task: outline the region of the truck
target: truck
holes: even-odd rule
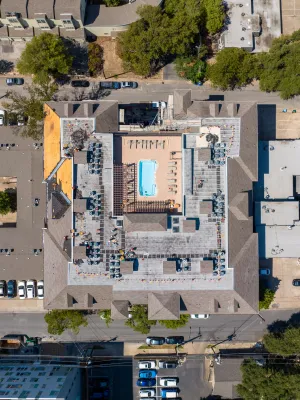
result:
[[[0,350],[14,350],[18,349],[22,346],[24,346],[24,339],[23,335],[7,335],[0,339]]]
[[[116,90],[121,88],[121,86],[119,82],[107,81],[102,81],[99,83],[100,89],[116,89]]]

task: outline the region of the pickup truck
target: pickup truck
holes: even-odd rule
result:
[[[101,89],[120,89],[121,87],[120,83],[119,82],[105,81],[101,81],[99,85]]]

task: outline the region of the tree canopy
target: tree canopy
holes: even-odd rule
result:
[[[16,131],[25,137],[30,137],[36,140],[40,139],[43,134],[44,104],[45,101],[51,100],[57,88],[55,84],[44,83],[40,85],[32,85],[27,87],[28,95],[24,95],[14,91],[8,91],[6,97],[11,101],[2,103],[9,116],[12,115],[23,116],[25,121],[28,122],[23,126],[14,127]]]
[[[257,365],[254,361],[247,361],[241,366],[242,376],[242,383],[237,386],[237,390],[240,396],[245,400],[259,400],[263,399],[270,400],[283,400],[300,399],[300,372],[299,368],[286,366],[279,368],[274,365],[262,367]]]
[[[147,334],[150,332],[151,326],[157,325],[155,320],[148,320],[148,311],[147,306],[141,305],[133,305],[130,312],[132,314],[132,318],[128,319],[125,323],[126,326],[130,327],[135,331],[139,332],[143,334]]]
[[[291,35],[285,35],[273,40],[272,45],[268,53],[263,53],[257,56],[259,81],[260,89],[267,92],[279,91],[282,99],[287,99],[300,94],[300,29]]]
[[[224,24],[225,16],[225,9],[222,0],[203,0],[202,3],[202,7],[204,8],[205,14],[205,25],[207,30],[209,34],[215,34],[220,31]]]
[[[107,309],[108,310],[100,310],[98,313],[99,317],[104,320],[105,320],[106,324],[106,325],[109,329],[110,324],[114,321],[113,320],[111,317],[111,310]]]
[[[0,191],[0,213],[1,215],[5,215],[11,212],[11,199],[9,195],[6,191]]]
[[[103,56],[103,48],[97,43],[89,43],[88,46],[88,66],[90,73],[92,76],[96,76],[100,74],[102,72],[103,68],[104,61]]]
[[[268,352],[282,355],[283,356],[287,356],[300,353],[300,327],[288,326],[287,328],[279,332],[272,332],[265,335],[263,339],[264,344]]]
[[[176,58],[175,63],[175,69],[179,77],[184,78],[191,81],[191,82],[196,83],[203,80],[205,77],[207,65],[206,62],[200,59],[196,56],[189,56],[187,57],[184,56]]]
[[[259,302],[259,309],[269,309],[270,306],[274,299],[275,295],[275,291],[272,290],[268,288],[262,287],[260,285]]]
[[[251,81],[255,75],[254,60],[251,54],[240,48],[223,48],[216,56],[216,62],[213,64],[208,66],[208,71],[207,76],[213,86],[225,90],[229,89],[233,90],[234,88],[243,86],[251,82]]]
[[[53,310],[49,312],[43,317],[48,325],[48,333],[57,335],[61,335],[67,329],[71,330],[74,334],[78,334],[79,330],[81,326],[87,326],[88,322],[84,316],[82,311],[76,310]]]
[[[114,7],[118,6],[122,4],[122,0],[104,0],[105,5],[108,7]]]
[[[26,44],[26,47],[22,53],[17,65],[18,71],[22,74],[33,74],[36,82],[38,82],[46,76],[55,77],[61,74],[68,74],[72,64],[72,57],[69,55],[67,50],[61,37],[45,32],[40,35],[34,37],[31,41]]]
[[[168,329],[177,329],[183,327],[188,323],[190,316],[189,314],[181,314],[179,320],[159,320],[159,323],[163,326]]]

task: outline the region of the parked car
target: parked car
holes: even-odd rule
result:
[[[210,316],[210,314],[191,314],[191,318],[194,319],[208,319]]]
[[[141,378],[139,379],[138,379],[136,383],[138,387],[139,386],[148,387],[155,386],[156,382],[156,379]]]
[[[0,280],[0,298],[5,297],[7,293],[6,281],[2,280]]]
[[[122,88],[136,88],[138,87],[138,83],[136,82],[122,81],[121,83],[120,81],[121,87]]]
[[[17,125],[18,121],[17,119],[17,115],[14,113],[10,113],[12,114],[8,114],[7,119],[7,125],[9,126],[13,126]]]
[[[90,86],[90,82],[86,80],[72,80],[71,82],[71,86],[74,87],[88,87]]]
[[[177,362],[173,361],[159,361],[158,366],[159,364],[159,368],[169,369],[176,368],[177,368],[178,364]]]
[[[27,297],[30,299],[34,298],[36,296],[35,291],[35,281],[33,280],[28,280],[27,283]]]
[[[55,79],[55,83],[58,85],[62,85],[61,86],[69,83],[70,81],[70,77],[66,75],[62,75],[60,76]]]
[[[266,268],[262,269],[259,269],[259,274],[262,276],[270,275],[271,273],[270,269]]]
[[[9,280],[7,284],[7,294],[8,298],[14,298],[16,295],[16,281],[14,280]]]
[[[24,83],[24,79],[22,78],[7,78],[6,80],[6,84],[10,86],[15,85],[23,85]]]
[[[292,282],[293,286],[300,286],[300,279],[294,279]]]
[[[148,369],[155,368],[156,366],[156,362],[154,361],[141,361],[138,363],[138,367],[141,369]]]
[[[163,399],[168,398],[176,398],[178,397],[179,389],[177,388],[167,388],[165,389],[161,389],[161,396]]]
[[[150,389],[140,389],[139,394],[141,398],[149,398],[147,399],[153,398],[156,394],[156,390],[152,388]]]
[[[170,336],[165,339],[165,343],[168,344],[180,344],[184,342],[184,337],[182,336]]]
[[[164,377],[160,378],[160,385],[166,387],[176,387],[178,382],[178,378],[177,377],[171,378],[167,377]]]
[[[43,299],[44,297],[44,282],[45,281],[41,280],[37,282],[37,295],[38,299]]]
[[[26,121],[25,117],[22,115],[18,115],[17,118],[17,125],[20,126],[24,126]]]
[[[165,342],[165,338],[161,337],[147,337],[146,340],[146,344],[151,345],[163,345]]]
[[[157,371],[155,370],[141,370],[139,373],[139,378],[145,378],[149,379],[150,378],[155,378],[157,375]]]
[[[26,297],[26,282],[25,280],[21,280],[20,282],[19,280],[17,287],[18,285],[18,295],[20,299],[25,299]]]
[[[121,86],[120,82],[106,81],[101,81],[99,84],[100,89],[114,89],[116,90],[121,88]]]
[[[101,378],[103,379],[99,379],[99,380],[95,382],[97,383],[99,387],[104,388],[108,387],[109,382],[107,378]]]
[[[3,126],[5,122],[5,112],[4,110],[0,110],[0,126]]]

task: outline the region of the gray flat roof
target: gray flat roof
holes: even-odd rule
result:
[[[255,224],[278,225],[293,225],[295,221],[299,221],[299,202],[295,201],[287,201],[285,202],[263,202],[256,204],[258,213],[256,215],[260,221],[258,219]]]
[[[296,258],[300,257],[300,227],[298,224],[290,229],[286,226],[275,226],[265,226],[265,256],[268,258],[279,257],[284,258],[289,257]]]

